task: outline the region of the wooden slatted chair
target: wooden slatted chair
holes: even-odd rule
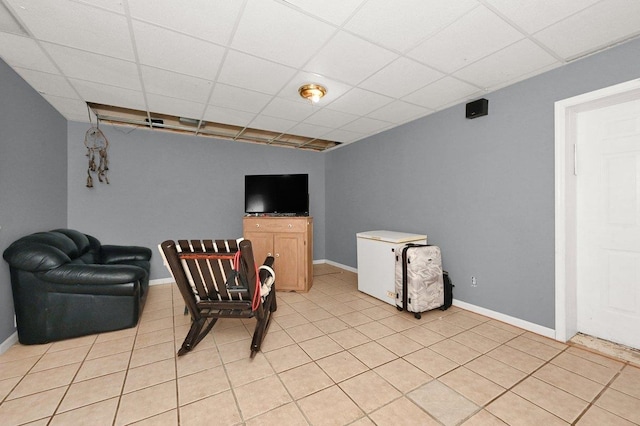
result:
[[[275,259],[270,256],[266,258],[262,267],[256,268],[254,261],[251,242],[243,239],[239,244],[234,240],[178,240],[177,245],[174,241],[168,240],[160,244],[160,250],[186,304],[185,314],[189,311],[192,321],[192,325],[178,353],[181,356],[193,349],[212,329],[218,318],[248,318],[255,317],[257,320],[250,349],[252,358],[259,349],[270,324],[271,313],[277,310],[275,283],[275,275],[272,268]],[[270,290],[266,296],[261,295],[266,289],[270,284]]]

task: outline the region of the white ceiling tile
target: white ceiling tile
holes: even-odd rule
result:
[[[45,94],[53,96],[63,97],[75,99],[79,99],[78,95],[71,85],[67,82],[66,78],[60,75],[41,72],[23,68],[15,68],[15,71],[28,83],[41,94]]]
[[[291,120],[299,121],[303,120],[314,112],[314,108],[311,103],[300,98],[299,100],[292,101],[287,99],[279,98],[274,98],[264,109],[262,113],[269,116],[283,118]]]
[[[354,142],[363,138],[368,135],[365,133],[361,133],[349,131],[341,129],[336,129],[324,135],[323,138],[324,139],[346,143]]]
[[[210,105],[229,108],[254,113],[260,112],[269,102],[273,96],[262,93],[233,86],[226,85],[221,83],[216,83],[212,96],[209,102]]]
[[[243,1],[215,0],[190,0],[186,2],[171,0],[130,0],[128,4],[132,17],[200,38],[207,41],[222,44],[228,43],[243,5]]]
[[[0,2],[0,32],[13,33],[11,34],[27,36],[29,35],[20,23],[16,20],[14,16],[4,4]]]
[[[606,47],[633,36],[640,35],[640,0],[604,0],[535,34],[534,37],[562,57],[568,60],[581,56],[595,50]],[[615,25],[610,24],[615,21]]]
[[[282,4],[269,0],[249,0],[246,6],[231,45],[235,49],[297,68],[305,64],[308,60],[331,36],[336,30],[333,26],[308,16]],[[281,24],[286,21],[286,25]]]
[[[336,79],[354,85],[366,78],[398,57],[397,54],[354,36],[341,30],[329,43],[304,67],[306,71]]]
[[[387,105],[368,114],[367,117],[394,123],[395,124],[401,124],[429,114],[433,112],[433,110],[416,105],[401,101],[395,101]]]
[[[84,101],[126,108],[130,108],[140,110],[146,110],[147,108],[142,92],[107,85],[100,83],[85,81],[84,80],[70,79],[71,83],[82,97]]]
[[[353,86],[333,80],[321,75],[307,72],[298,72],[284,87],[278,94],[279,97],[291,100],[298,100],[302,99],[299,94],[299,89],[302,85],[311,83],[321,85],[327,89],[327,92],[319,103],[319,106],[323,106],[342,96],[345,93],[353,88]]]
[[[243,111],[239,111],[228,108],[224,108],[212,105],[208,105],[205,112],[204,117],[205,121],[225,124],[244,127],[248,125],[253,120],[256,115],[255,114]]]
[[[269,94],[275,94],[281,90],[294,74],[295,70],[292,68],[235,51],[229,51],[217,81],[227,84]]]
[[[125,16],[68,0],[61,0],[54,2],[43,0],[8,0],[21,20],[30,28],[32,33],[37,39],[128,60],[134,59],[130,35],[127,20]]]
[[[453,102],[461,100],[481,90],[479,88],[452,77],[447,76],[442,79],[435,82],[404,97],[403,100],[428,108],[436,110],[446,105],[450,105]]]
[[[13,67],[20,67],[50,73],[58,73],[59,71],[44,52],[33,39],[6,33],[0,33],[0,57],[8,64]]]
[[[275,117],[271,117],[263,115],[258,115],[249,123],[249,127],[257,129],[261,129],[269,131],[285,133],[295,125],[298,124],[294,121]]]
[[[319,110],[305,120],[305,122],[312,124],[329,127],[340,127],[359,118],[359,116],[329,109],[329,107],[326,107]]]
[[[159,94],[174,98],[182,99],[198,103],[206,103],[212,87],[211,81],[146,66],[142,66],[141,68],[145,86],[145,90],[149,93]]]
[[[495,86],[499,85],[503,82],[511,82],[516,80],[521,76],[530,73],[535,70],[555,64],[558,61],[552,56],[530,40],[525,39],[477,62],[455,73],[454,76],[473,83],[480,87],[491,89]]]
[[[206,108],[205,104],[193,102],[182,99],[177,99],[152,93],[148,93],[147,96],[148,107],[149,111],[162,114],[167,114],[182,117],[196,119],[201,119]]]
[[[85,102],[77,99],[73,99],[48,95],[44,94],[43,97],[45,99],[61,114],[68,120],[72,121],[87,122],[89,121],[89,113]]]
[[[481,6],[473,10],[454,23],[428,39],[409,52],[408,56],[448,73],[452,72],[472,63],[481,58],[497,51],[523,38],[523,34],[502,20],[487,8]]]
[[[316,138],[324,138],[322,137],[332,130],[330,127],[320,126],[307,123],[299,123],[288,130],[287,133],[291,134]]]
[[[509,0],[486,0],[484,1],[504,15],[514,23],[526,31],[531,34],[559,21],[601,0],[564,0],[560,1],[538,0],[517,1]]]
[[[225,52],[223,47],[165,29],[138,21],[133,21],[133,26],[138,57],[141,64],[207,79],[213,80],[216,76]]]
[[[444,27],[479,4],[474,0],[458,0],[454,2],[437,0],[369,0],[344,27],[346,29],[388,48],[403,52],[412,47],[427,36]]]
[[[378,133],[388,128],[393,127],[393,124],[385,121],[379,120],[374,119],[366,117],[362,117],[341,127],[342,131],[343,130],[367,134],[373,134]]]
[[[122,0],[74,0],[78,3],[81,3],[100,8],[109,10],[121,14],[125,14],[124,6]]]
[[[103,83],[109,85],[136,90],[141,90],[139,74],[135,63],[110,57],[47,43],[42,43],[43,48],[47,51],[52,58],[64,73],[67,77]]]
[[[396,60],[361,83],[359,87],[383,94],[395,98],[399,98],[404,96],[419,88],[424,86],[443,77],[442,73],[405,57],[401,57]]]
[[[365,115],[393,101],[393,99],[373,92],[357,88],[353,89],[329,105],[330,109],[357,115]]]
[[[286,3],[294,6],[299,9],[335,25],[340,26],[346,21],[365,0],[324,0],[320,2],[316,0],[286,0]]]

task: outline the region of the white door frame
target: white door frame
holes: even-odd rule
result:
[[[581,95],[555,102],[555,339],[564,342],[572,338],[577,332],[577,298],[576,217],[576,175],[574,175],[576,134],[575,129],[576,115],[580,112],[587,111],[622,102],[640,97],[640,78]]]

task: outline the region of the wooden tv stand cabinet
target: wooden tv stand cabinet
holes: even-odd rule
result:
[[[244,216],[243,221],[243,237],[251,241],[256,263],[261,264],[265,257],[270,255],[275,258],[274,267],[276,274],[276,290],[281,291],[294,291],[307,292],[313,286],[313,217],[271,216]]]

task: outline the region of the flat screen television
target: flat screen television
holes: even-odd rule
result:
[[[250,214],[286,215],[309,216],[308,174],[275,174],[271,175],[245,175],[245,213]]]

